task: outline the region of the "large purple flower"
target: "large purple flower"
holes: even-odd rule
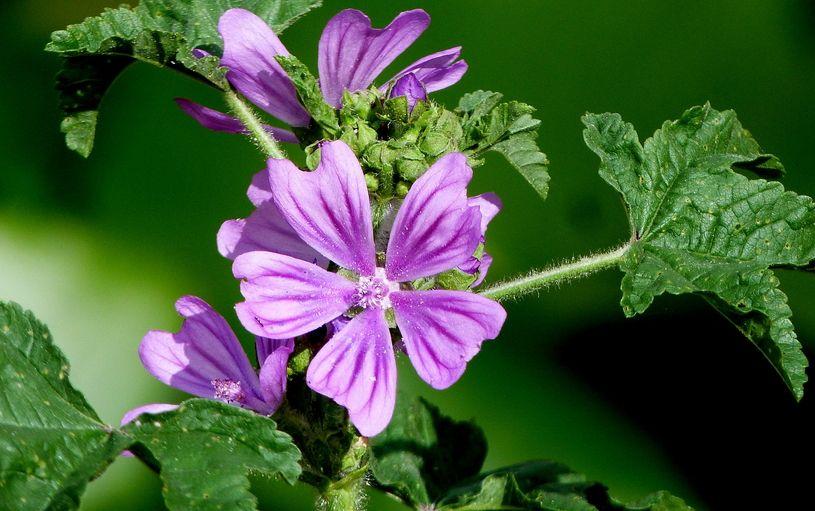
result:
[[[334,16],[325,27],[319,43],[318,63],[320,87],[327,103],[337,108],[341,106],[342,95],[345,90],[353,92],[368,88],[387,66],[409,47],[429,25],[431,19],[425,11],[418,9],[401,13],[385,28],[373,29],[369,18],[359,10],[347,9]],[[264,111],[294,127],[308,126],[310,117],[299,101],[293,84],[275,59],[276,55],[290,54],[270,27],[259,17],[247,10],[235,8],[227,11],[221,16],[218,26],[224,45],[221,64],[228,69],[227,78],[235,89]],[[427,93],[446,88],[458,82],[467,70],[466,62],[459,59],[461,48],[455,47],[419,59],[398,73],[381,87],[384,93],[391,87],[391,96],[405,95],[412,104],[417,100],[426,98]],[[228,115],[184,99],[178,99],[181,108],[205,127],[217,131],[239,133],[245,129],[238,120]],[[298,140],[291,132],[267,127],[281,141],[289,142]]]
[[[497,337],[507,314],[498,303],[471,292],[441,290],[413,291],[409,282],[441,273],[469,261],[482,239],[480,206],[469,203],[465,190],[473,174],[463,154],[453,153],[442,157],[411,187],[395,218],[383,267],[377,266],[369,198],[362,170],[352,150],[340,140],[321,145],[321,162],[314,172],[302,172],[288,160],[269,159],[269,176],[273,199],[280,212],[301,238],[324,256],[357,276],[353,280],[297,258],[266,251],[247,252],[235,258],[233,270],[246,300],[236,306],[240,320],[249,331],[268,338],[290,338],[303,334],[343,316],[353,316],[313,358],[306,374],[309,387],[348,408],[351,419],[363,435],[374,436],[390,422],[395,401],[396,379],[395,357],[388,322],[391,308],[407,353],[421,378],[439,390],[452,385],[462,374],[469,360],[478,352],[483,341]]]
[[[272,414],[280,405],[285,394],[287,361],[294,347],[293,339],[280,339],[256,338],[256,353],[260,368],[259,375],[253,368],[236,337],[226,321],[205,302],[198,297],[186,296],[176,301],[176,310],[185,320],[178,334],[156,330],[146,333],[139,348],[139,356],[146,370],[163,383],[198,397],[216,399],[252,410],[264,415]],[[142,413],[158,413],[172,409],[176,405],[162,404],[150,404],[132,410],[123,416],[122,423],[130,422]]]

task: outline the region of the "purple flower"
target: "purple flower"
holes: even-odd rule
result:
[[[412,111],[418,101],[425,101],[427,98],[427,92],[423,84],[416,77],[413,73],[409,73],[396,80],[390,93],[390,97],[406,97],[409,110]]]
[[[429,25],[430,19],[425,11],[418,9],[401,13],[384,29],[373,29],[369,18],[359,10],[347,9],[334,16],[325,27],[319,42],[318,65],[320,86],[326,102],[336,108],[341,107],[342,94],[346,90],[353,92],[368,88],[387,66],[409,47]],[[311,121],[308,114],[298,100],[296,90],[287,75],[275,59],[276,55],[290,54],[270,27],[259,17],[247,10],[234,8],[225,12],[219,20],[218,29],[225,44],[221,64],[228,69],[226,75],[232,86],[258,107],[291,126],[304,127]],[[417,61],[398,73],[382,87],[383,92],[407,75],[411,75],[427,93],[448,87],[459,81],[468,68],[466,62],[458,59],[462,48],[457,47],[432,54]],[[190,115],[206,128],[233,133],[244,131],[238,119],[181,98],[179,105]],[[290,132],[269,127],[280,141],[296,141],[296,137]],[[193,54],[199,58],[208,54],[199,50]]]
[[[478,207],[481,213],[481,244],[486,241],[485,236],[487,228],[491,220],[499,213],[503,206],[502,202],[496,194],[492,193],[486,193],[469,199],[469,205]],[[476,287],[483,282],[492,263],[493,259],[491,255],[484,251],[480,258],[472,257],[468,261],[463,264],[458,266],[459,270],[472,275],[478,273],[476,280],[469,286],[472,288]]]
[[[205,302],[198,297],[186,296],[176,301],[176,310],[185,320],[179,332],[175,333],[154,330],[145,335],[139,348],[139,356],[147,371],[165,384],[199,397],[219,400],[249,409],[265,415],[272,414],[282,402],[286,386],[286,366],[294,345],[291,339],[276,340],[260,337],[256,337],[256,349],[260,370],[259,375],[253,368],[237,339],[226,321]],[[129,422],[142,413],[158,413],[172,409],[177,405],[163,404],[150,404],[129,411],[122,419],[122,424]]]
[[[321,162],[314,172],[301,172],[290,160],[268,160],[272,197],[279,210],[300,237],[325,257],[358,276],[353,280],[291,256],[265,251],[248,252],[237,257],[232,268],[236,277],[242,279],[241,291],[246,300],[236,306],[240,320],[250,332],[269,338],[289,338],[301,335],[343,316],[354,316],[345,326],[333,325],[334,335],[312,360],[307,372],[307,382],[312,389],[331,398],[349,410],[351,419],[363,435],[374,436],[390,422],[395,400],[396,375],[395,358],[386,312],[391,308],[408,356],[422,379],[439,390],[452,385],[464,372],[467,362],[478,352],[483,341],[497,337],[507,314],[498,303],[471,292],[442,290],[412,291],[410,281],[432,276],[469,261],[482,239],[482,215],[479,206],[470,204],[465,190],[473,174],[464,155],[455,152],[442,157],[414,183],[396,215],[383,268],[377,266],[369,198],[362,170],[352,150],[340,140],[321,145]]]

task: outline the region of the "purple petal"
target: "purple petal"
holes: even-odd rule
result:
[[[375,267],[375,254],[369,195],[361,167],[352,150],[342,140],[321,144],[321,162],[313,173],[300,171],[290,160],[272,159],[268,161],[270,185],[276,206],[291,226],[306,243],[335,263],[363,275],[373,275]]]
[[[255,175],[247,193],[250,199],[257,207],[247,219],[229,220],[223,223],[217,235],[218,250],[223,256],[233,260],[241,254],[253,251],[267,251],[283,254],[316,264],[324,268],[328,266],[328,260],[302,240],[285,219],[271,199],[268,182],[268,175],[266,171],[262,171]],[[265,183],[265,188],[261,183]]]
[[[403,96],[407,99],[409,110],[412,111],[418,101],[423,101],[427,100],[427,92],[421,82],[411,73],[404,76],[398,79],[391,90],[390,97],[399,97]]]
[[[146,413],[153,414],[157,414],[177,409],[179,405],[159,403],[155,403],[153,404],[148,404],[132,409],[125,413],[120,422],[120,426],[123,426],[133,421],[140,415]]]
[[[481,216],[478,207],[468,205],[466,187],[473,175],[464,155],[460,153],[451,153],[439,159],[412,186],[402,204],[395,220],[387,251],[386,269],[388,278],[393,281],[403,282],[440,273],[462,264],[472,256],[481,239],[480,228]]]
[[[480,285],[485,279],[487,275],[489,269],[493,261],[492,257],[488,252],[484,252],[478,262],[477,270],[478,272],[478,276],[476,280],[470,285],[470,288],[474,288]]]
[[[275,340],[261,337],[256,337],[256,350],[260,368],[259,377],[261,390],[266,401],[274,411],[279,407],[284,398],[287,384],[287,367],[289,358],[294,348],[294,339]]]
[[[151,331],[143,338],[139,348],[139,356],[145,368],[156,378],[166,384],[199,397],[221,399],[253,409],[261,413],[270,411],[261,396],[258,379],[238,340],[225,320],[205,302],[197,297],[185,296],[176,301],[176,309],[185,320],[179,332]],[[229,384],[229,390],[236,390],[228,395],[220,392],[224,384]]]
[[[198,59],[210,56],[212,54],[204,50],[199,48],[195,48],[191,50],[191,53],[194,58]]]
[[[338,274],[329,272],[313,264],[284,255],[267,252],[250,252],[237,257],[233,265],[233,272],[236,278],[245,279],[241,284],[241,291],[246,301],[235,306],[239,317],[245,328],[256,335],[277,339],[293,338],[311,331],[341,315],[355,303],[356,285]]]
[[[467,363],[479,351],[483,341],[497,337],[506,318],[506,313],[502,306],[494,301],[470,292],[432,290],[420,291],[395,292],[390,295],[395,313],[396,321],[402,335],[407,353],[419,376],[434,388],[443,389],[455,383],[464,371]]]
[[[184,98],[175,98],[176,102],[181,109],[201,125],[206,128],[214,131],[237,134],[246,134],[247,130],[239,120],[229,115],[199,104]],[[264,124],[264,129],[280,142],[293,143],[299,143],[298,138],[290,131]]]
[[[488,192],[468,199],[468,205],[478,207],[481,214],[481,223],[480,225],[482,238],[485,235],[488,225],[495,216],[500,212],[503,207],[503,204],[499,197],[494,193]]]
[[[446,88],[458,82],[467,71],[469,65],[463,60],[457,61],[461,52],[461,47],[455,47],[426,56],[418,60],[395,75],[388,83],[396,81],[408,74],[413,74],[424,86],[427,92],[432,92]],[[380,88],[384,91],[387,87],[386,83]]]
[[[223,39],[224,49],[221,64],[228,69],[227,78],[235,88],[261,109],[293,126],[307,126],[311,118],[298,101],[296,90],[288,76],[275,59],[275,55],[289,55],[289,53],[269,26],[259,17],[247,10],[234,8],[226,11],[219,20],[218,29]]]
[[[387,323],[382,309],[368,308],[357,316],[331,339],[317,354],[308,366],[307,383],[312,390],[327,396],[348,409],[351,420],[363,436],[374,436],[383,430],[390,421],[394,408],[397,376],[393,349]]]
[[[120,422],[120,427],[125,425],[131,422],[143,413],[157,414],[177,409],[178,405],[158,403],[153,404],[148,404],[132,409],[125,413]],[[132,457],[134,456],[132,452],[128,450],[125,450],[120,454],[125,457]]]
[[[367,88],[389,64],[417,39],[430,23],[430,17],[425,11],[418,9],[401,13],[384,29],[373,29],[369,18],[359,10],[347,9],[334,16],[328,23],[323,31],[319,45],[319,64],[320,86],[326,101],[336,107],[340,107],[342,95],[345,90],[356,91]]]

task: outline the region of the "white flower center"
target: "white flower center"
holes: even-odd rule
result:
[[[384,268],[377,267],[374,276],[361,276],[357,284],[356,305],[363,308],[367,308],[371,307],[383,309],[391,308],[390,293],[399,289],[399,283],[389,281],[386,277]]]
[[[215,379],[210,382],[215,392],[214,398],[228,403],[243,403],[245,399],[245,395],[240,382],[229,379]]]

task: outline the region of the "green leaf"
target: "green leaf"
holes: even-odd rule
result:
[[[314,120],[331,135],[335,135],[339,129],[338,119],[336,110],[325,102],[317,80],[311,73],[308,68],[293,56],[277,55],[276,59],[292,81],[297,92],[301,102]]]
[[[72,387],[68,379],[69,366],[64,356],[53,343],[48,329],[31,314],[16,304],[0,302],[0,396],[0,478],[0,502],[18,511],[50,509],[55,510],[76,509],[87,482],[105,469],[129,443],[127,438],[101,422],[82,395]]]
[[[815,206],[811,198],[786,191],[778,182],[747,178],[736,169],[770,177],[782,175],[783,168],[775,156],[762,153],[756,141],[739,123],[733,111],[718,112],[706,105],[688,110],[679,120],[667,122],[642,146],[633,127],[616,114],[586,115],[584,136],[588,145],[601,159],[600,175],[622,194],[631,222],[632,245],[620,266],[624,270],[622,307],[628,317],[643,312],[660,293],[696,293],[706,298],[754,342],[775,367],[798,400],[803,396],[807,362],[790,321],[792,313],[771,269],[780,267],[807,268],[815,258]]]
[[[547,196],[550,177],[548,173],[548,160],[537,144],[537,131],[541,122],[530,115],[535,111],[534,107],[515,101],[501,103],[502,94],[486,91],[476,91],[461,98],[456,112],[461,116],[464,135],[461,145],[461,150],[467,151],[476,162],[486,152],[491,150],[502,154],[507,160],[529,183],[544,200]]]
[[[156,415],[144,414],[124,428],[123,432],[129,435],[138,443],[131,450],[151,464],[158,463],[164,487],[164,498],[169,510],[256,510],[257,500],[249,491],[250,485],[248,473],[269,477],[280,476],[292,485],[296,482],[301,472],[299,464],[300,452],[292,442],[290,436],[278,430],[274,421],[246,410],[213,400],[192,399],[184,403],[176,410]]]
[[[583,475],[575,473],[562,464],[549,461],[531,461],[483,474],[474,480],[450,490],[433,508],[439,511],[454,511],[477,510],[481,511],[516,510],[577,511],[693,511],[683,501],[665,492],[660,492],[635,503],[626,505],[609,496],[607,488],[599,483],[587,481]]]
[[[486,441],[482,430],[471,421],[456,421],[442,415],[437,408],[421,398],[411,401],[402,398],[397,400],[397,405],[392,421],[384,432],[371,439],[372,455],[371,465],[373,474],[378,483],[414,507],[431,504],[453,485],[478,473],[486,455]]]
[[[252,11],[273,27],[278,34],[307,12],[321,5],[321,0],[142,0],[135,8],[124,6],[113,9],[107,9],[97,16],[88,18],[82,22],[52,33],[45,50],[65,57],[62,71],[58,74],[57,88],[65,118],[62,125],[68,147],[86,158],[92,150],[98,108],[106,91],[119,74],[132,62],[139,61],[181,72],[225,91],[229,86],[217,57],[194,58],[191,53],[192,49],[202,47],[216,54],[220,53],[221,40],[217,30],[217,23],[221,14],[229,8],[240,7]]]

